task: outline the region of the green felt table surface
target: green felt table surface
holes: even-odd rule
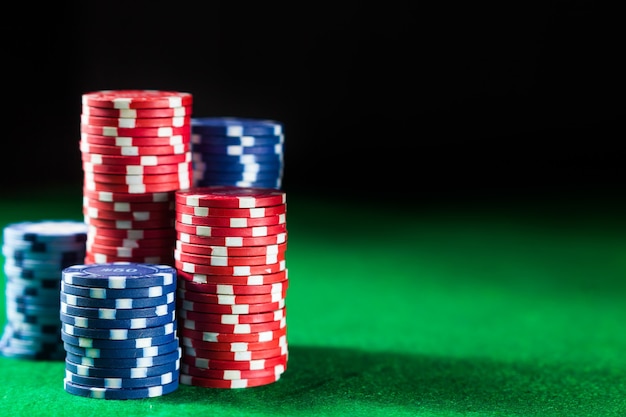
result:
[[[288,369],[278,382],[266,386],[237,390],[210,389],[181,385],[176,392],[152,399],[120,401],[83,398],[66,393],[63,388],[64,363],[0,358],[0,415],[5,416],[529,416],[626,416],[626,218],[623,205],[602,201],[553,199],[548,201],[539,200],[430,203],[400,204],[382,199],[371,201],[288,194],[288,262],[290,285],[287,295],[289,358]],[[3,194],[0,204],[0,228],[14,222],[47,219],[81,219],[81,196],[73,190],[49,189],[33,193]],[[0,323],[5,326],[5,300],[0,301]]]

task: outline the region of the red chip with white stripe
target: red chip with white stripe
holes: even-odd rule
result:
[[[243,187],[229,186],[210,186],[206,187],[193,187],[187,190],[181,191],[176,194],[176,203],[192,206],[209,207],[234,208],[252,208],[274,206],[286,203],[286,193],[280,190],[271,188]]]
[[[122,89],[118,90],[103,90],[90,92],[82,94],[82,105],[84,106],[113,109],[149,109],[187,107],[192,106],[193,100],[192,94],[185,92],[158,90]]]

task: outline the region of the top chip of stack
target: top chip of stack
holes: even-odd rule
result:
[[[86,263],[104,263],[122,261],[171,264],[174,244],[174,213],[173,200],[175,191],[189,188],[192,184],[191,128],[192,94],[184,92],[153,90],[102,90],[83,94],[82,103],[80,148],[82,155],[84,177],[83,210],[85,221],[89,226]]]
[[[281,188],[284,169],[284,135],[282,123],[273,120],[229,117],[206,117],[191,119],[194,186],[228,185],[232,186],[266,188]]]
[[[58,316],[60,304],[59,294],[61,274],[62,269],[84,259],[86,251],[87,224],[72,220],[50,220],[44,221],[13,223],[4,228],[2,252],[5,258],[4,271],[6,278],[5,294],[6,298],[6,314],[7,320],[0,343],[0,354],[8,357],[28,359],[62,360],[65,356],[60,335],[61,323]]]

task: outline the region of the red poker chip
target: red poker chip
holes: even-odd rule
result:
[[[189,311],[181,309],[177,312],[179,319],[191,320],[196,322],[203,323],[230,324],[249,324],[270,322],[280,320],[286,317],[286,307],[272,312],[249,314],[226,314],[204,313]]]
[[[84,181],[83,185],[86,190],[98,192],[100,191],[107,192],[125,194],[140,194],[175,191],[182,189],[187,188],[188,184],[177,182],[172,182],[152,184],[136,184],[132,185],[118,184],[110,184]]]
[[[118,127],[121,128],[139,128],[162,127],[177,127],[188,126],[191,122],[191,118],[189,115],[185,116],[164,117],[156,118],[116,118],[81,114],[80,123],[85,125],[96,126]]]
[[[172,249],[170,245],[169,247],[164,243],[168,243],[163,241],[164,245],[159,247],[131,248],[115,246],[109,246],[87,243],[86,248],[87,251],[92,254],[101,254],[109,256],[113,256],[119,258],[153,257],[153,256],[172,258]]]
[[[158,220],[167,219],[173,220],[174,216],[174,211],[166,207],[160,210],[144,210],[136,209],[132,211],[125,211],[127,212],[99,209],[95,207],[87,204],[83,204],[83,214],[93,219],[123,220],[138,221]]]
[[[168,247],[173,253],[172,244],[172,239],[165,239],[161,238],[151,239],[127,239],[103,236],[89,235],[86,244],[89,245],[98,245],[106,247],[137,249],[152,248],[163,248]]]
[[[176,243],[176,250],[183,253],[209,256],[234,257],[264,256],[281,254],[286,252],[287,248],[287,242],[274,245],[255,246],[247,247],[232,247],[212,245],[187,244],[177,240]]]
[[[215,379],[226,380],[231,380],[252,379],[270,377],[280,375],[286,371],[286,364],[280,364],[262,369],[246,370],[236,370],[210,369],[197,367],[188,363],[182,363],[181,366],[180,373],[192,376]],[[183,357],[185,354],[183,348]]]
[[[227,208],[211,207],[189,206],[185,204],[176,203],[176,209],[178,213],[201,217],[223,217],[246,218],[259,218],[278,215],[285,214],[287,209],[287,204],[282,204],[268,207],[250,208]]]
[[[144,229],[142,230],[151,229],[160,229],[172,227],[172,219],[167,217],[158,219],[144,221],[124,220],[115,220],[92,218],[86,214],[84,217],[84,222],[89,225],[99,228],[116,229]]]
[[[204,226],[238,228],[247,228],[261,226],[270,226],[287,223],[285,214],[274,215],[265,217],[257,217],[253,218],[241,217],[217,217],[207,216],[209,217],[197,216],[176,212],[176,220],[184,224]]]
[[[192,93],[184,92],[157,90],[137,90],[128,89],[124,90],[103,90],[90,92],[82,94],[82,106],[116,109],[145,109],[168,108],[173,108],[185,106],[192,106],[193,100]]]
[[[190,126],[178,127],[159,127],[137,128],[123,128],[119,127],[97,126],[87,125],[81,124],[80,129],[80,133],[85,133],[93,135],[108,136],[119,137],[123,136],[136,137],[169,137],[177,135],[182,135],[189,134],[190,130]]]
[[[108,191],[91,191],[83,188],[83,199],[87,198],[92,201],[99,201],[105,203],[130,203],[134,204],[139,203],[168,203],[172,201],[174,195],[174,191],[154,193],[135,194],[121,193],[115,193]]]
[[[175,267],[184,272],[199,274],[203,274],[243,276],[262,274],[272,274],[286,269],[286,261],[280,261],[274,264],[246,266],[217,266],[199,265],[192,263],[182,262],[175,259]]]
[[[176,195],[176,203],[192,206],[232,208],[247,208],[264,207],[280,205],[286,203],[286,192],[271,188],[242,187],[232,186],[218,186],[198,187],[193,187],[187,190],[180,191]]]
[[[281,375],[275,376],[256,378],[233,380],[225,380],[209,378],[204,378],[181,373],[179,381],[181,384],[205,388],[228,389],[241,389],[269,385],[280,380]]]
[[[188,310],[186,311],[200,312],[214,314],[250,314],[268,312],[274,311],[285,307],[285,300],[284,298],[279,301],[268,303],[244,304],[235,304],[231,305],[217,304],[212,304],[178,299],[177,304],[178,308]]]
[[[244,304],[258,304],[278,302],[286,297],[287,288],[283,288],[282,291],[273,293],[265,294],[243,295],[222,294],[204,293],[187,290],[179,289],[177,291],[178,299],[209,304],[231,305]]]
[[[276,293],[288,288],[289,281],[287,280],[271,284],[261,285],[233,285],[217,283],[199,283],[182,279],[177,281],[180,289],[203,293],[241,295],[256,295]]]
[[[135,211],[159,211],[173,213],[174,211],[174,205],[172,201],[167,199],[167,196],[164,196],[166,199],[162,201],[150,202],[127,202],[123,201],[119,202],[113,202],[101,201],[84,196],[83,197],[83,207],[87,207],[102,210],[123,213],[129,213]]]
[[[271,358],[288,354],[288,345],[283,345],[283,346],[261,350],[251,350],[231,352],[230,351],[210,350],[185,346],[183,344],[182,349],[183,355],[186,354],[193,357],[200,357],[217,360],[236,361],[247,361]],[[191,365],[184,364],[188,367]]]
[[[100,183],[133,185],[138,184],[147,184],[179,182],[191,181],[190,171],[185,172],[181,172],[165,174],[132,175],[104,174],[84,172],[85,181]]]
[[[187,243],[199,245],[212,246],[239,247],[249,247],[273,245],[285,243],[287,240],[287,232],[267,236],[255,237],[239,237],[235,236],[227,237],[216,237],[198,236],[194,234],[182,233],[177,231],[176,234],[178,240],[183,243]]]
[[[180,342],[181,346],[206,351],[225,352],[232,353],[261,351],[265,351],[273,349],[286,349],[288,346],[287,338],[285,334],[284,336],[269,341],[261,342],[207,342],[187,337],[181,337]]]
[[[173,146],[191,143],[191,135],[183,135],[168,137],[117,137],[105,136],[91,135],[83,133],[81,136],[81,143],[85,143],[90,146],[95,145],[105,146],[128,147],[166,146]]]
[[[206,256],[194,254],[190,254],[176,250],[174,253],[175,259],[184,263],[191,263],[200,266],[250,266],[271,265],[286,260],[285,253],[274,254],[263,256],[252,256],[246,257],[242,256],[236,257],[212,256]]]
[[[217,275],[189,273],[181,270],[177,271],[178,277],[182,280],[200,284],[212,284],[235,285],[245,286],[268,285],[288,280],[288,268],[284,270],[273,274],[260,274],[248,276]]]
[[[112,146],[91,144],[82,140],[79,143],[79,150],[83,153],[118,156],[132,156],[155,155],[174,155],[183,154],[191,152],[191,145],[188,143],[184,143],[171,146],[166,145],[152,146]]]
[[[275,321],[260,323],[228,324],[205,322],[200,322],[179,318],[179,328],[181,328],[203,332],[238,334],[251,334],[277,330],[286,327],[286,318]]]
[[[154,166],[183,163],[191,163],[192,159],[191,151],[183,154],[155,155],[129,156],[106,155],[81,152],[81,159],[84,164],[86,162],[95,165],[118,165],[127,166],[131,165],[148,166]]]
[[[169,240],[174,244],[174,236],[171,228],[149,229],[115,229],[90,225],[88,227],[88,241],[93,236],[115,238],[119,238],[135,240],[150,239],[164,239],[164,241]]]
[[[93,116],[115,118],[156,118],[171,117],[192,116],[192,106],[184,106],[169,108],[162,108],[126,109],[120,109],[96,107],[86,105],[82,107],[82,114],[89,116]]]
[[[261,237],[280,234],[287,232],[286,223],[267,226],[257,226],[245,228],[219,227],[205,226],[190,225],[175,221],[175,227],[176,231],[201,237]]]
[[[171,264],[171,257],[165,256],[139,256],[130,258],[113,256],[104,254],[88,252],[85,257],[85,264],[97,264],[117,262],[149,263],[150,264]]]
[[[83,162],[82,167],[83,171],[86,172],[103,174],[130,175],[152,175],[169,174],[192,171],[192,166],[190,162],[184,162],[176,164],[167,164],[156,166],[126,165],[106,165],[92,164],[87,162]]]
[[[194,356],[191,356],[187,350],[187,354],[182,353],[181,364],[184,363],[200,369],[231,370],[260,370],[274,367],[279,365],[286,366],[288,359],[288,354],[271,358],[247,361],[233,361],[212,359]]]
[[[224,343],[241,342],[249,342],[256,343],[274,340],[286,335],[287,327],[282,327],[284,328],[259,333],[243,334],[204,332],[181,328],[177,329],[180,333],[181,337],[188,337],[200,341],[207,342],[207,344],[214,342]]]

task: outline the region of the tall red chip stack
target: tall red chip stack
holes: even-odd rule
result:
[[[89,225],[85,263],[106,263],[119,261],[173,265],[175,244],[175,192],[189,188],[192,184],[191,129],[192,95],[186,92],[151,90],[103,90],[83,94],[80,127],[80,147],[84,177],[83,192],[83,210],[85,223]]]
[[[233,389],[265,385],[278,381],[287,368],[288,352],[287,334],[286,297],[289,282],[286,264],[287,235],[286,214],[286,193],[277,189],[215,185],[177,191],[175,196],[176,234],[175,264],[178,277],[177,308],[178,331],[181,337],[182,350],[180,380],[182,384],[211,388]]]

